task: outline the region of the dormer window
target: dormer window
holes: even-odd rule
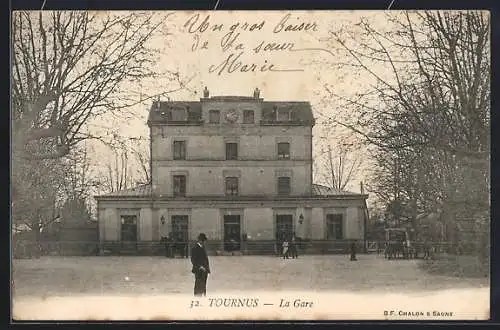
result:
[[[186,109],[174,108],[175,109],[171,109],[171,120],[174,121],[186,121],[187,119],[187,113]]]
[[[296,115],[295,111],[287,109],[278,109],[277,112],[277,116],[276,120],[279,121],[292,121],[296,120]]]

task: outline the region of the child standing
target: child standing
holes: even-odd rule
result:
[[[287,238],[285,238],[282,244],[282,249],[283,259],[288,259],[289,257],[289,243]]]

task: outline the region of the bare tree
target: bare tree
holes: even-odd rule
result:
[[[13,130],[15,138],[14,143],[23,158],[58,158],[69,153],[70,148],[79,142],[92,136],[81,128],[89,119],[105,113],[122,113],[128,108],[153,96],[137,97],[127,85],[147,78],[156,77],[161,73],[153,71],[156,51],[148,42],[166,20],[155,19],[151,13],[108,14],[104,15],[96,12],[62,12],[16,12],[13,17],[12,28],[13,45],[12,52]],[[178,79],[178,86],[172,89],[177,90],[184,87],[178,73],[169,73]]]
[[[114,159],[110,163],[106,164],[106,173],[102,181],[102,185],[106,192],[115,192],[127,189],[132,187],[134,180],[131,175],[129,160],[129,156],[127,152],[122,150],[114,150]]]
[[[372,78],[372,88],[361,92],[355,97],[347,97],[336,93],[333,86],[325,86],[327,92],[348,109],[350,118],[331,118],[332,122],[339,123],[362,135],[368,142],[377,146],[381,152],[399,152],[405,154],[405,162],[415,162],[408,154],[421,155],[425,150],[433,165],[449,166],[451,158],[455,166],[462,166],[461,172],[473,173],[478,176],[470,184],[482,184],[482,200],[487,196],[489,171],[489,75],[490,71],[489,54],[489,18],[485,12],[411,12],[388,14],[391,25],[386,32],[366,20],[361,21],[356,32],[332,31],[332,40],[352,61],[343,64]],[[451,180],[442,184],[442,193],[451,192],[450,187],[459,183],[459,176],[449,172],[447,178]],[[462,185],[461,190],[470,190],[470,185]],[[430,175],[428,166],[420,169]]]
[[[345,190],[347,186],[351,183],[358,173],[360,168],[361,162],[360,157],[354,154],[352,149],[352,145],[339,143],[336,148],[333,148],[332,144],[328,143],[322,150],[321,154],[317,157],[319,176],[326,185],[338,190]]]
[[[83,144],[82,146],[76,146],[69,155],[60,160],[65,172],[65,196],[69,199],[87,199],[92,196],[92,194],[99,183],[96,179],[96,175],[95,170],[91,167],[90,158],[88,152],[87,145]]]
[[[100,193],[116,192],[122,190],[131,188],[135,186],[151,183],[149,148],[149,143],[145,139],[139,138],[134,139],[121,143],[119,147],[113,146],[108,146],[108,150],[112,157],[100,172],[94,174],[95,180],[99,182]]]
[[[483,12],[406,12],[402,14],[387,14],[392,31],[380,32],[367,21],[361,20],[357,36],[349,33],[350,39],[338,32],[332,32],[332,37],[352,60],[349,64],[350,70],[360,70],[374,81],[373,89],[358,94],[356,98],[347,98],[326,87],[331,95],[342,101],[341,105],[358,111],[348,113],[353,119],[342,123],[367,138],[372,143],[388,148],[401,148],[424,145],[447,151],[458,156],[473,158],[486,162],[488,158],[489,132],[489,17]],[[383,75],[379,72],[392,73]]]
[[[325,117],[321,116],[317,126],[319,130],[315,143],[315,147],[318,151],[315,151],[314,168],[315,179],[320,182],[332,188],[339,190],[344,190],[360,175],[363,158],[360,152],[360,142],[352,132],[342,127],[333,130],[327,121],[325,125]]]
[[[473,217],[481,212],[489,209],[490,87],[490,18],[487,12],[475,11],[423,11],[421,12],[387,13],[387,23],[381,25],[363,18],[352,31],[343,30],[331,31],[332,49],[339,49],[339,58],[348,58],[347,62],[338,65],[361,75],[370,81],[355,95],[341,95],[333,86],[324,84],[329,97],[339,102],[339,107],[347,109],[345,116],[330,117],[330,122],[344,126],[355,132],[376,148],[377,171],[372,186],[385,198],[388,205],[400,205],[405,213],[414,219],[417,212],[442,210],[450,225],[461,217]]]
[[[136,184],[146,184],[152,182],[151,174],[150,161],[150,154],[149,145],[148,141],[142,139],[138,139],[133,142],[130,148],[130,152],[135,162],[136,174],[135,172]]]
[[[80,12],[19,11],[13,14],[12,23],[11,83],[12,87],[12,216],[16,224],[23,223],[38,235],[40,226],[55,218],[54,211],[68,189],[76,189],[72,194],[79,194],[89,190],[84,186],[95,184],[90,181],[85,162],[77,169],[69,165],[82,161],[75,159],[79,143],[88,139],[96,139],[111,143],[116,141],[91,133],[85,126],[93,119],[108,115],[124,118],[131,115],[128,111],[146,100],[185,88],[188,82],[177,72],[161,71],[155,66],[158,50],[151,41],[154,35],[164,34],[169,23],[165,16],[159,17],[147,12],[116,13]],[[166,82],[170,89],[155,95],[138,94],[135,87],[147,78]]]

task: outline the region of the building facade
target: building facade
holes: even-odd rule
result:
[[[322,245],[325,250],[353,240],[364,242],[367,195],[330,189],[312,183],[312,129],[315,121],[309,102],[272,102],[263,100],[257,88],[252,97],[228,96],[210,97],[206,87],[203,98],[196,102],[154,102],[149,112],[151,183],[123,191],[96,197],[98,203],[100,241],[103,249],[149,253],[161,248],[159,240],[170,235],[175,241],[192,242],[201,231],[209,237],[209,252],[275,253],[280,240],[296,235],[300,240]]]

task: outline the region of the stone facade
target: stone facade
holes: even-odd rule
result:
[[[256,90],[254,97],[209,97],[207,91],[199,102],[153,102],[149,116],[152,183],[127,190],[97,197],[99,212],[99,231],[101,245],[117,251],[129,250],[149,254],[161,248],[160,239],[169,235],[177,241],[192,242],[201,231],[208,235],[210,251],[226,251],[245,253],[272,253],[282,238],[295,234],[301,241],[322,242],[324,246],[355,240],[362,242],[364,238],[366,195],[335,190],[312,183],[312,130],[314,119],[309,102],[265,102]]]

